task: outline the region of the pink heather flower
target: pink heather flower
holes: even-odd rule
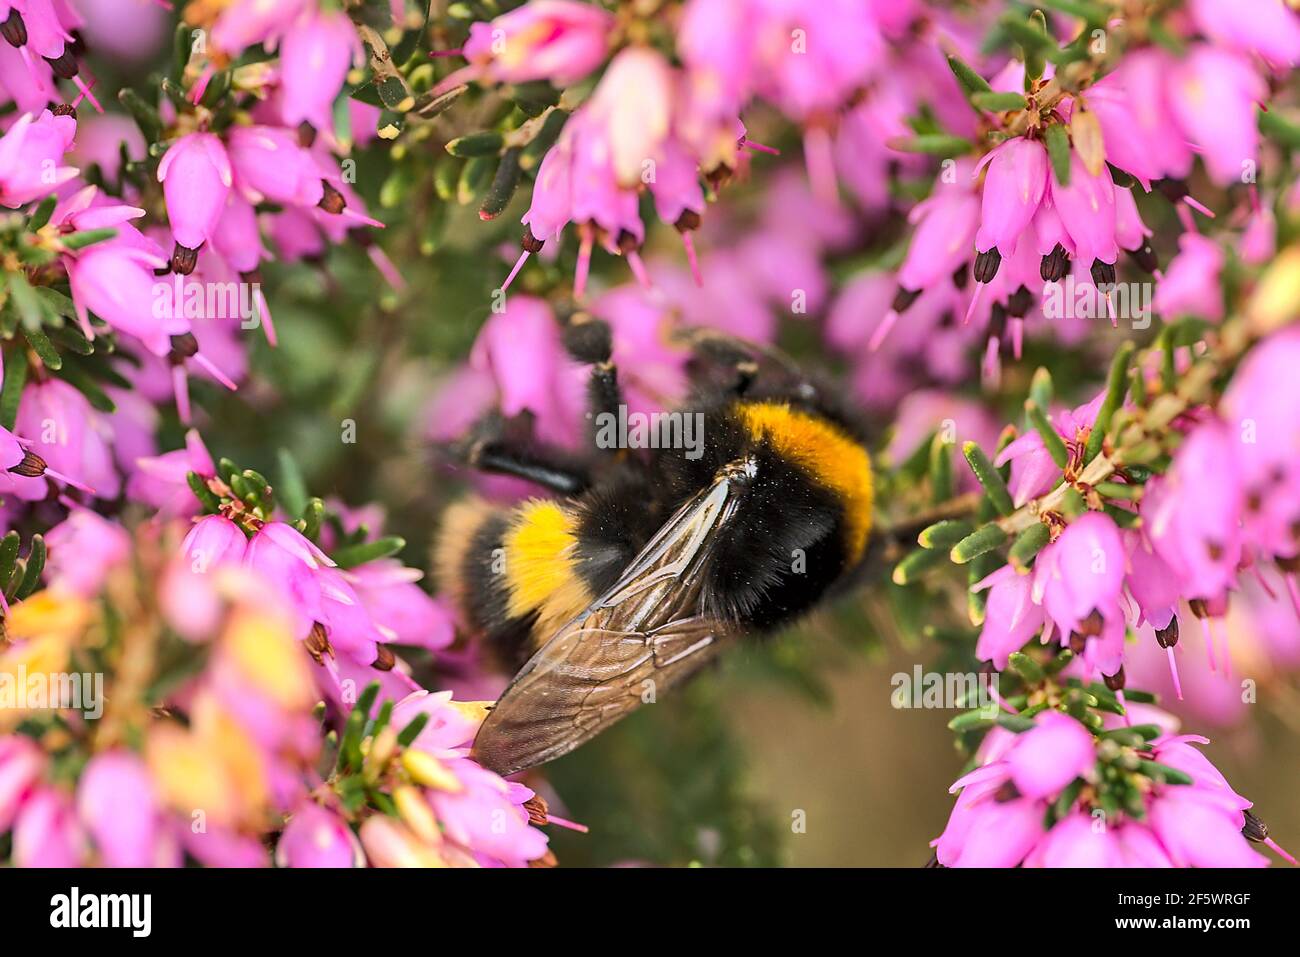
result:
[[[184,448],[151,457],[137,459],[127,483],[126,493],[129,499],[151,506],[165,517],[192,515],[199,507],[189,486],[187,476],[190,471],[206,478],[215,475],[215,465],[197,430],[191,429],[186,432]]]
[[[1193,314],[1216,322],[1223,318],[1223,294],[1219,279],[1225,256],[1216,241],[1197,233],[1185,232],[1179,238],[1179,253],[1170,262],[1158,284],[1153,304],[1154,309],[1169,321],[1180,316]]]
[[[1151,825],[1176,867],[1267,867],[1268,859],[1254,851],[1240,832],[1245,820],[1240,810],[1233,807],[1233,802],[1192,787],[1168,787],[1152,802],[1149,813]]]
[[[56,116],[44,109],[38,116],[28,113],[19,118],[0,139],[0,205],[14,209],[52,193],[59,186],[77,175],[78,169],[60,165],[64,155],[71,147],[76,130],[76,120],[70,116]]]
[[[645,412],[661,411],[685,397],[687,386],[685,368],[688,356],[686,351],[669,343],[663,334],[668,319],[664,306],[637,284],[624,284],[606,292],[592,303],[592,312],[609,323],[613,338],[612,360],[620,370],[620,378],[630,410]]]
[[[227,194],[224,210],[218,220],[211,237],[213,248],[230,267],[242,275],[256,270],[267,253],[262,242],[256,212],[252,204],[237,191],[233,190]]]
[[[1128,570],[1126,584],[1137,606],[1137,624],[1145,623],[1162,630],[1167,628],[1181,599],[1181,583],[1175,571],[1157,554],[1143,530],[1130,530],[1122,533],[1126,544]]]
[[[29,737],[19,734],[7,734],[0,737],[0,834],[5,833],[10,829],[24,802],[43,775],[48,760],[41,748]]]
[[[263,0],[235,0],[222,10],[212,29],[212,41],[217,48],[233,57],[243,52],[246,48],[261,43],[273,50],[279,38],[288,32],[307,5],[307,0],[278,0],[274,3],[268,3]]]
[[[299,621],[298,638],[304,638],[320,612],[321,582],[317,572],[335,565],[332,559],[294,528],[283,522],[271,522],[262,526],[248,543],[243,562],[258,576],[271,585],[274,591],[291,603]]]
[[[77,508],[72,510],[67,518],[46,533],[48,556],[44,572],[46,580],[54,589],[65,589],[85,598],[91,598],[99,593],[108,574],[128,558],[131,548],[130,536],[121,526],[86,508]]]
[[[1072,151],[1069,185],[1063,187],[1053,176],[1051,182],[1052,202],[1062,223],[1072,240],[1076,257],[1084,267],[1091,267],[1096,260],[1109,264],[1114,264],[1118,256],[1116,240],[1116,206],[1113,182],[1108,168],[1104,164],[1096,177],[1089,173],[1077,151]]]
[[[1088,98],[1089,107],[1097,112],[1109,156],[1110,144],[1127,140],[1140,159],[1138,170],[1119,165],[1144,181],[1162,177],[1185,178],[1192,169],[1193,153],[1174,115],[1167,82],[1177,63],[1171,53],[1154,46],[1148,48],[1126,52],[1119,69],[1098,84],[1114,91],[1129,106],[1129,115],[1107,109],[1104,103],[1094,104],[1095,95],[1090,92]]]
[[[117,241],[132,245],[136,242],[138,233],[129,221],[143,216],[145,212],[142,208],[121,203],[101,191],[96,186],[88,185],[60,198],[52,212],[50,222],[71,231],[111,228],[118,229]],[[66,261],[75,266],[76,258],[68,255]]]
[[[1168,473],[1151,480],[1141,505],[1144,526],[1157,553],[1182,579],[1185,597],[1209,599],[1222,595],[1235,582],[1242,551],[1241,518],[1245,495],[1241,472],[1242,446],[1222,423],[1211,421],[1196,426],[1178,449]]]
[[[976,657],[982,661],[991,661],[999,670],[1006,669],[1010,654],[1019,650],[1040,631],[1046,620],[1043,608],[1032,600],[1032,576],[1018,574],[1011,566],[1005,566],[973,586],[974,591],[989,588],[984,623],[976,646]]]
[[[962,185],[967,179],[960,164],[956,172],[957,184],[947,184],[940,180],[929,198],[916,205],[908,215],[909,222],[915,225],[906,256],[898,272],[899,285],[910,292],[925,289],[952,276],[957,269],[969,260],[971,245],[980,229],[981,203],[974,193]]]
[[[158,802],[148,770],[141,758],[126,750],[113,750],[95,755],[82,772],[77,785],[76,804],[78,816],[97,849],[100,865],[110,867],[132,867],[175,866],[180,863],[174,839],[167,833],[162,810]]]
[[[395,558],[365,563],[344,573],[344,578],[352,585],[365,611],[386,641],[437,650],[448,647],[454,641],[454,626],[450,611],[416,584],[424,575],[419,570],[405,567]]]
[[[1123,87],[1123,74],[1119,70],[1103,78],[1086,92],[1087,110],[1097,119],[1102,132],[1106,160],[1135,177],[1146,190],[1150,190],[1152,180],[1160,179],[1164,172],[1156,157],[1147,148],[1147,136],[1140,126],[1136,111],[1137,107]],[[1153,108],[1150,103],[1144,106],[1149,110]]]
[[[293,527],[282,522],[271,522],[262,526],[249,542],[244,560],[246,565],[288,603],[288,610],[295,620],[297,636],[305,639],[316,622],[322,625],[333,647],[361,665],[372,664],[378,656],[378,644],[385,639],[370,618],[355,591],[335,566],[334,561]]]
[[[491,374],[497,385],[502,415],[510,418],[528,409],[535,417],[535,428],[538,439],[570,445],[577,439],[576,424],[581,417],[585,372],[570,360],[563,348],[558,327],[547,304],[533,297],[512,296],[503,312],[489,316],[471,350],[470,364],[474,369]]]
[[[360,841],[349,825],[336,814],[314,802],[308,801],[300,805],[291,817],[276,845],[275,860],[277,867],[328,868],[364,867],[366,862]]]
[[[427,790],[427,797],[448,839],[471,851],[484,863],[521,867],[545,854],[548,842],[547,836],[529,824],[529,814],[521,805],[534,793],[521,785],[509,783],[468,759],[456,759],[448,764],[462,787],[455,791]]]
[[[608,40],[614,21],[613,15],[592,4],[570,0],[534,0],[491,21],[472,24],[462,53],[468,60],[482,68],[488,79],[495,83],[519,83],[547,79],[561,87],[577,82],[598,67],[606,56]]]
[[[1053,797],[1077,777],[1086,773],[1095,764],[1096,756],[1093,735],[1077,720],[1061,712],[1049,709],[1035,719],[1035,727],[1017,736],[1005,757],[1010,777],[1020,794],[1033,799]]]
[[[223,566],[240,564],[243,560],[248,546],[248,539],[242,530],[231,520],[220,515],[209,515],[199,519],[187,534],[180,547],[181,555],[192,573],[203,575]]]
[[[755,65],[759,52],[753,36],[754,20],[746,3],[718,3],[711,0],[687,0],[677,34],[677,49],[685,65],[692,104],[703,116],[714,120],[727,115],[735,116],[751,94]]]
[[[1068,815],[1054,825],[1024,862],[1027,867],[1111,868],[1121,866],[1122,856],[1117,835],[1108,827],[1097,829],[1090,814],[1081,809]]]
[[[1268,85],[1244,56],[1207,45],[1197,45],[1175,67],[1170,79],[1170,99],[1175,114],[1188,139],[1199,147],[1208,172],[1217,183],[1226,186],[1241,182],[1245,173],[1252,171],[1258,160],[1259,134],[1255,115],[1256,104],[1267,97]]]
[[[1300,446],[1300,422],[1295,414],[1300,398],[1295,363],[1300,352],[1300,337],[1295,330],[1283,330],[1260,343],[1243,361],[1225,394],[1220,409],[1226,421],[1231,452],[1245,486],[1247,507],[1246,522],[1251,540],[1268,554],[1294,558],[1300,548],[1293,528],[1300,517],[1300,459],[1295,452]]]
[[[86,39],[88,47],[99,54],[130,63],[140,63],[148,60],[158,52],[170,36],[171,21],[168,10],[160,3],[147,0],[77,0],[76,11],[86,21],[79,30]]]
[[[171,336],[188,332],[188,322],[169,309],[158,309],[160,286],[153,270],[165,268],[169,261],[159,250],[155,252],[115,240],[94,245],[81,252],[70,262],[68,270],[72,294],[84,332],[92,336],[87,312],[93,312],[113,328],[136,337],[155,355],[166,356],[171,350]]]
[[[43,785],[37,787],[24,801],[13,826],[12,861],[20,867],[59,868],[80,867],[84,861],[86,853],[85,835],[78,821],[72,797],[62,790]]]
[[[628,47],[615,56],[583,110],[583,139],[590,137],[591,146],[605,156],[616,185],[625,189],[637,188],[643,181],[647,162],[659,162],[671,128],[674,79],[670,67],[661,54],[643,47]],[[579,161],[585,148],[579,145]],[[582,198],[575,195],[575,205]]]
[[[950,789],[950,793],[960,793],[943,834],[932,842],[939,863],[947,867],[1013,867],[1022,861],[1042,836],[1044,809],[1042,803],[1021,796],[1000,802],[995,796],[1009,779],[1006,763],[996,762],[978,768],[956,781]]]
[[[1009,485],[1014,504],[1018,506],[1047,492],[1059,482],[1062,470],[1055,465],[1037,430],[1030,430],[1007,445],[995,458],[995,464],[999,467],[1011,462],[1011,475]],[[1075,445],[1086,442],[1104,399],[1104,393],[1100,393],[1089,402],[1072,410],[1062,410],[1050,416],[1053,425],[1067,444]]]
[[[93,410],[83,393],[65,381],[51,378],[43,382],[30,382],[24,390],[17,415],[15,433],[24,436],[30,450],[39,455],[48,464],[47,474],[89,487],[97,497],[110,501],[119,494],[121,480],[113,462],[110,443],[111,430],[105,418]],[[46,497],[48,487],[43,479],[19,479],[14,477],[15,494],[30,502]]]
[[[1242,235],[1239,250],[1242,260],[1250,265],[1262,265],[1271,259],[1276,252],[1277,240],[1277,222],[1271,204],[1262,204],[1251,212]]]
[[[214,229],[225,208],[226,199],[232,184],[232,172],[230,160],[219,137],[211,133],[197,132],[186,135],[168,148],[159,165],[157,176],[163,187],[169,222],[176,242],[187,249],[196,249],[211,238]]]
[[[331,130],[333,103],[343,85],[349,67],[360,60],[361,46],[355,29],[346,14],[339,12],[312,14],[286,34],[280,49],[281,112],[285,126],[296,127],[304,120],[319,130]]]
[[[759,2],[750,7],[755,50],[760,62],[753,78],[759,91],[795,120],[804,122],[818,114],[836,109],[866,82],[883,58],[884,43],[870,5],[856,0],[829,0],[811,5]],[[796,41],[800,35],[807,39],[803,48]]]
[[[271,126],[234,127],[227,136],[228,155],[234,170],[235,184],[249,201],[255,203],[267,200],[277,203],[308,207],[317,206],[324,194],[319,169],[311,152],[300,145],[295,131]]]
[[[452,693],[448,691],[433,693],[420,689],[403,697],[393,709],[392,722],[394,727],[403,728],[420,714],[428,714],[428,719],[411,746],[427,752],[443,760],[466,756],[479,724],[452,703]]]
[[[271,866],[270,856],[260,837],[243,834],[226,827],[220,827],[209,825],[205,831],[195,832],[189,825],[181,828],[180,835],[185,851],[199,861],[203,866],[218,868],[258,868]]]
[[[1241,8],[1230,0],[1191,0],[1189,5],[1193,20],[1202,33],[1241,52],[1257,54],[1276,66],[1294,66],[1300,58],[1300,18],[1281,0],[1263,0],[1251,5],[1249,16],[1243,16]]]
[[[1122,627],[1123,616],[1119,608],[1119,600],[1124,581],[1125,555],[1118,528],[1113,519],[1101,512],[1087,512],[1070,523],[1056,540],[1040,552],[1035,563],[1034,588],[1048,614],[1065,635],[1085,629],[1084,620],[1096,613],[1108,622],[1117,618]]]
[[[980,225],[976,235],[976,248],[981,254],[996,247],[1004,257],[1010,257],[1015,250],[1016,241],[1032,220],[1047,189],[1048,175],[1048,160],[1046,151],[1041,143],[1018,136],[999,146],[987,155],[976,169],[976,173],[988,166],[983,188]]]

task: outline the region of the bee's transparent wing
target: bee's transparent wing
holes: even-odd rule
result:
[[[718,534],[733,517],[741,489],[753,475],[752,463],[741,462],[723,469],[713,483],[684,504],[637,556],[614,585],[546,642],[518,673],[482,725],[474,742],[473,757],[486,767],[504,775],[549,761],[579,746],[622,717],[699,669],[735,634],[724,624],[699,615],[701,572]]]

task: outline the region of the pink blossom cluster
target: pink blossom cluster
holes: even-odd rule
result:
[[[1136,775],[1146,775],[1142,766],[1173,769],[1190,779],[1190,783],[1167,783],[1159,774],[1139,778],[1139,804],[1126,807],[1122,817],[1104,813],[1096,793],[1105,783],[1099,772],[1103,761],[1116,760],[1117,742],[1093,735],[1078,719],[1051,708],[1036,716],[1030,729],[1018,734],[995,727],[979,748],[979,767],[955,781],[950,791],[960,792],[944,832],[932,842],[938,863],[948,867],[1266,867],[1269,859],[1252,849],[1242,829],[1290,860],[1248,811],[1252,803],[1235,792],[1218,770],[1192,745],[1209,743],[1204,737],[1176,734],[1176,721],[1153,708],[1144,711],[1159,732],[1147,750],[1136,750],[1122,767]],[[1112,729],[1125,727],[1115,719]]]
[[[1141,526],[1122,530],[1107,513],[1091,511],[1070,522],[1038,555],[1030,575],[1004,566],[975,587],[989,590],[987,612],[976,654],[1003,669],[1009,656],[1037,636],[1044,643],[1054,639],[1081,652],[1082,674],[1117,676],[1125,664],[1125,634],[1131,626],[1166,650],[1176,693],[1182,698],[1175,661],[1180,611],[1201,621],[1210,669],[1226,672],[1231,666],[1226,634],[1216,638],[1232,596],[1250,579],[1275,603],[1288,593],[1295,615],[1300,615],[1296,557],[1300,552],[1300,482],[1297,478],[1297,429],[1291,369],[1300,348],[1300,337],[1288,329],[1265,340],[1245,359],[1215,412],[1201,408],[1174,425],[1183,436],[1168,470],[1147,481],[1137,508]],[[1015,505],[1044,494],[1059,483],[1061,474],[1036,430],[1009,443],[995,462],[1011,466],[1010,488]],[[1051,421],[1068,446],[1077,449],[1087,442],[1103,398],[1099,396],[1084,407],[1056,412]]]

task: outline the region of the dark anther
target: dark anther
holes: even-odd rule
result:
[[[299,125],[297,129],[297,138],[300,145],[304,148],[310,148],[314,145],[317,135],[317,131],[308,121],[304,120]]]
[[[636,251],[641,245],[634,234],[627,230],[621,230],[617,239],[617,245],[621,253],[625,254]]]
[[[377,645],[377,656],[373,664],[374,669],[381,671],[391,671],[395,665],[395,657],[392,651],[383,645]]]
[[[311,630],[304,642],[305,648],[318,665],[323,663],[323,658],[327,655],[332,658],[334,653],[323,626],[318,622],[314,622]]]
[[[1085,636],[1076,631],[1071,633],[1068,644],[1069,648],[1076,656],[1083,654],[1086,648],[1086,641]]]
[[[702,219],[699,213],[688,209],[683,211],[681,215],[674,225],[677,230],[683,233],[699,229],[702,223]]]
[[[1033,295],[1026,286],[1022,285],[1008,298],[1007,311],[1010,316],[1022,319],[1033,305]]]
[[[171,337],[172,358],[182,361],[191,358],[199,352],[199,345],[192,333],[184,333]]]
[[[521,239],[521,245],[522,249],[532,254],[540,252],[544,245],[544,241],[537,239],[532,233],[530,227],[526,226]]]
[[[24,450],[24,458],[19,464],[7,470],[14,474],[25,477],[39,477],[44,474],[47,468],[46,462],[37,454],[29,450]]]
[[[181,275],[190,275],[196,267],[198,248],[191,249],[176,242],[170,262],[171,271]]]
[[[1193,598],[1188,601],[1189,608],[1198,619],[1205,619],[1211,617],[1205,600],[1200,598]]]
[[[1175,616],[1170,619],[1169,625],[1162,629],[1156,629],[1155,633],[1158,644],[1163,648],[1170,648],[1176,645],[1179,639],[1179,625],[1178,618]]]
[[[68,80],[76,76],[78,72],[78,64],[71,51],[66,48],[58,58],[45,58],[58,78]]]
[[[1058,243],[1051,252],[1042,257],[1040,264],[1040,276],[1044,282],[1058,282],[1064,278],[1069,268],[1069,256],[1062,244]]]
[[[529,823],[535,826],[541,826],[549,823],[548,806],[545,800],[537,795],[535,795],[522,804],[529,816]]]
[[[1100,636],[1104,628],[1104,620],[1101,614],[1095,609],[1080,622],[1080,629],[1085,636],[1090,637]]]
[[[969,264],[964,263],[953,272],[951,279],[955,287],[959,290],[964,290],[968,284],[970,276],[969,271]]]
[[[10,14],[3,24],[0,24],[0,34],[15,48],[21,47],[27,43],[28,37],[26,26],[19,12],[15,9],[11,9]]]
[[[988,331],[989,335],[995,337],[1001,337],[1004,333],[1006,329],[1007,311],[1005,307],[1000,303],[995,302],[991,308],[990,324]]]
[[[1248,810],[1243,811],[1245,821],[1241,834],[1248,840],[1258,843],[1268,840],[1269,832],[1267,825],[1257,816]]]
[[[1090,269],[1090,273],[1095,284],[1099,287],[1113,285],[1116,281],[1117,275],[1115,265],[1106,263],[1098,259],[1093,261]]]
[[[262,277],[259,269],[254,269],[240,274],[241,281],[253,285],[260,285],[262,281]]]
[[[891,305],[892,310],[900,314],[906,311],[916,300],[920,295],[922,290],[909,290],[902,286],[899,286],[893,299]]]
[[[1110,690],[1114,692],[1122,691],[1125,686],[1126,680],[1125,673],[1122,666],[1113,676],[1103,676],[1105,686]]]
[[[53,107],[51,111],[53,116],[70,116],[76,120],[77,115],[75,107],[70,104],[63,103]]]
[[[994,247],[985,252],[977,254],[974,264],[974,277],[977,282],[984,283],[991,282],[998,272],[1002,259],[1000,252]]]
[[[1155,187],[1170,201],[1176,203],[1185,198],[1189,193],[1188,187],[1182,180],[1166,178],[1155,182]]]
[[[997,790],[994,795],[994,799],[999,803],[1006,803],[1020,798],[1021,794],[1013,781],[1007,779]]]
[[[327,212],[336,215],[342,213],[346,205],[346,200],[343,194],[326,181],[322,179],[323,196],[317,205]]]
[[[1159,260],[1149,241],[1144,240],[1142,244],[1138,249],[1129,251],[1129,255],[1142,270],[1148,273],[1154,273],[1159,266]]]

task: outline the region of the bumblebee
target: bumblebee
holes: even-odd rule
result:
[[[834,393],[778,352],[702,330],[678,334],[690,350],[691,397],[683,408],[703,425],[696,448],[627,449],[593,447],[583,455],[567,455],[511,434],[499,419],[480,425],[458,449],[459,459],[481,470],[527,478],[555,494],[504,508],[473,499],[449,508],[435,550],[436,574],[469,625],[483,634],[496,657],[519,671],[481,725],[472,752],[481,764],[503,775],[544,763],[576,748],[663,690],[682,682],[736,641],[779,629],[852,580],[864,564],[872,528],[873,478],[864,429],[836,402]],[[588,395],[593,423],[624,407],[607,324],[578,313],[565,327],[565,344],[573,358],[591,366]]]

